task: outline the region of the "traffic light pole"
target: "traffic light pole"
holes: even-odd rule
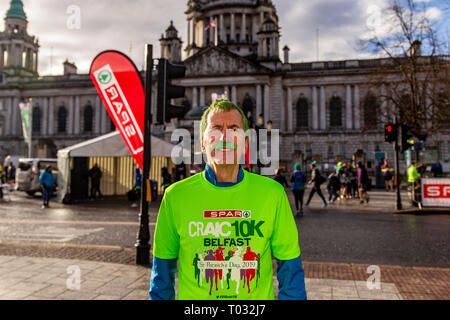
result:
[[[152,186],[149,183],[149,174],[151,166],[151,105],[152,83],[153,60],[152,45],[147,44],[146,51],[146,71],[145,94],[144,138],[143,166],[139,220],[139,230],[137,235],[136,248],[136,264],[141,265],[151,265],[150,258],[150,240],[149,223],[147,193],[152,191],[147,189]]]
[[[397,194],[396,203],[396,209],[398,210],[402,210],[401,196],[400,189],[400,182],[399,161],[399,138],[398,121],[396,116],[395,121],[395,125],[397,134],[396,135],[396,139],[394,143],[395,159],[396,172],[397,190],[396,189]]]

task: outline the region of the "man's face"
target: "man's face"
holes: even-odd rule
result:
[[[238,164],[239,159],[244,155],[246,146],[245,133],[243,127],[242,118],[240,114],[237,110],[232,110],[230,111],[213,111],[208,115],[207,126],[203,135],[202,150],[207,155],[208,161],[220,165],[227,165]]]

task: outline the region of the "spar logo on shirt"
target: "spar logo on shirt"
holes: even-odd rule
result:
[[[240,218],[247,219],[251,218],[251,211],[249,210],[236,210],[229,209],[225,210],[206,210],[203,212],[203,216],[205,219],[236,218]]]

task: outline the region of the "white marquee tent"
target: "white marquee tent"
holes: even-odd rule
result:
[[[103,176],[101,185],[102,193],[109,195],[124,194],[132,187],[134,182],[133,178],[134,168],[137,166],[122,138],[118,130],[87,141],[59,150],[57,154],[58,162],[58,201],[62,201],[67,194],[70,193],[71,179],[71,164],[73,167],[72,159],[77,158],[88,158],[91,167],[93,163],[98,163],[104,172],[109,170],[112,174],[109,180]],[[164,166],[170,168],[174,166],[171,160],[175,145],[153,136],[151,136],[152,169],[149,178],[160,181],[160,168]],[[190,150],[183,149],[183,156],[190,158],[191,154]],[[113,160],[113,161],[102,161],[102,159]],[[120,184],[122,188],[116,187]],[[104,183],[103,184],[103,180],[108,180]],[[121,170],[125,165],[125,169]]]

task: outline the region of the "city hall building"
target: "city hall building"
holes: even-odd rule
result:
[[[394,162],[393,145],[384,142],[384,124],[378,120],[393,106],[378,97],[387,89],[371,84],[370,76],[385,59],[330,61],[317,61],[306,63],[290,62],[288,47],[280,48],[281,25],[274,4],[269,0],[189,0],[185,11],[187,22],[187,36],[182,39],[172,22],[160,38],[161,57],[186,65],[186,77],[176,82],[186,87],[186,96],[181,102],[190,109],[185,119],[175,120],[165,126],[154,124],[152,132],[169,140],[171,131],[178,126],[194,130],[192,121],[200,118],[202,107],[211,104],[213,94],[225,94],[251,117],[254,123],[280,130],[280,165],[290,170],[295,162],[306,164],[315,159],[321,166],[331,168],[339,161],[349,161],[358,149],[358,158],[364,160],[373,175],[378,161],[385,157]],[[21,0],[12,0],[5,17],[5,29],[0,35],[0,160],[9,154],[27,154],[27,146],[23,141],[19,103],[32,98],[32,128],[33,156],[38,157],[55,157],[57,150],[109,132],[115,129],[94,87],[88,74],[78,74],[76,66],[68,61],[64,62],[64,74],[40,77],[37,72],[39,44],[35,37],[27,33],[27,19]],[[450,132],[447,128],[427,139],[426,146],[432,156],[439,159],[448,173]],[[156,122],[156,78],[154,73],[152,113]],[[182,49],[186,59],[182,60]]]

